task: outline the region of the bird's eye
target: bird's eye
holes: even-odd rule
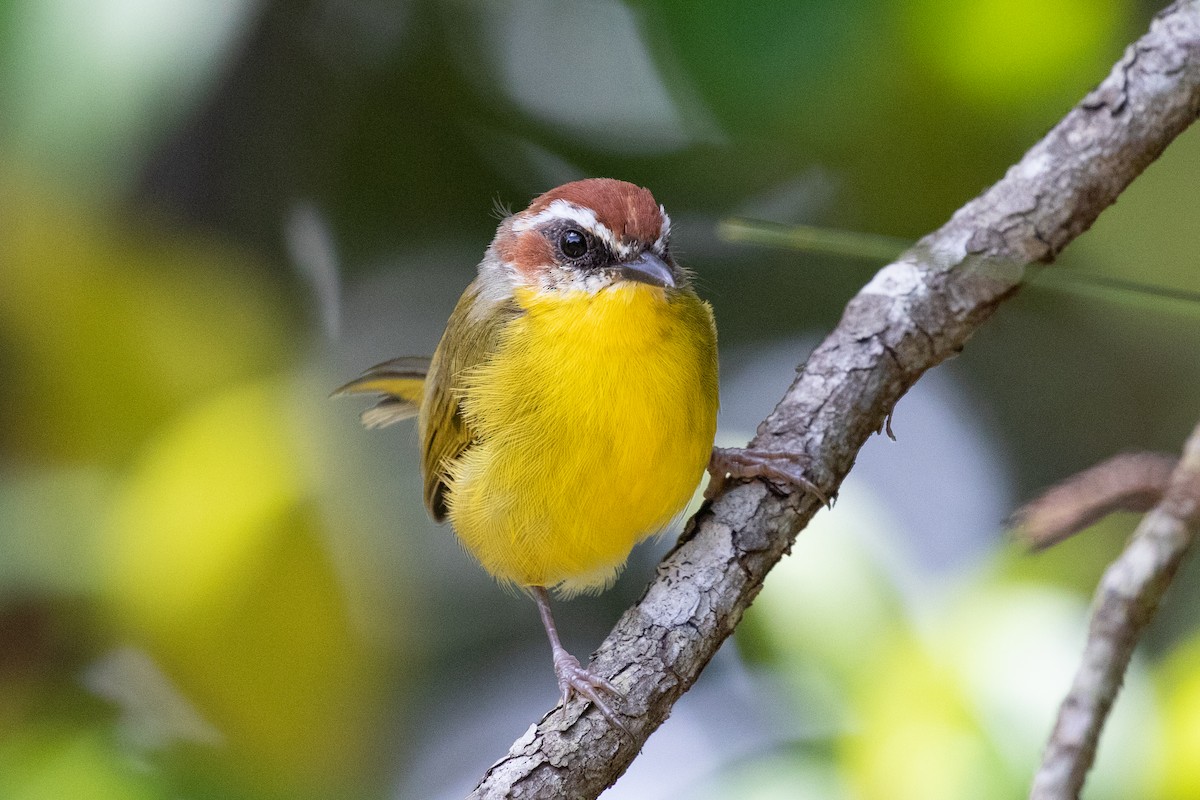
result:
[[[559,239],[559,247],[564,256],[570,259],[576,259],[580,258],[586,254],[588,250],[588,241],[585,235],[581,231],[574,229],[568,229],[562,233]]]

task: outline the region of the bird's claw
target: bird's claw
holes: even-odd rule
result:
[[[811,494],[827,507],[831,506],[829,497],[803,474],[799,464],[808,462],[811,458],[802,451],[776,450],[768,451],[749,448],[719,448],[714,446],[708,467],[712,477],[704,496],[710,500],[723,486],[728,477],[747,480],[759,478],[796,487]]]
[[[562,693],[562,705],[564,709],[573,697],[579,697],[592,703],[605,717],[608,721],[632,737],[632,735],[624,723],[619,720],[606,701],[605,696],[621,698],[621,693],[612,683],[583,667],[577,659],[568,653],[564,652],[555,656],[554,666],[559,687]]]

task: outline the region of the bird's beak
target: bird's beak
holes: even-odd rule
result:
[[[634,259],[620,263],[615,269],[620,278],[628,280],[666,288],[676,288],[676,283],[671,268],[658,256],[650,252],[644,252]]]

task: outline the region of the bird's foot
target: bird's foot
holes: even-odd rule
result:
[[[810,458],[806,453],[798,451],[767,451],[750,448],[714,448],[707,468],[713,477],[705,492],[706,499],[711,499],[721,490],[728,479],[754,479],[759,478],[778,483],[794,486],[816,497],[828,508],[831,504],[829,498],[824,492],[805,476],[800,464],[809,462]]]
[[[572,698],[578,696],[590,702],[605,716],[607,720],[627,734],[631,735],[628,729],[617,717],[607,703],[613,698],[621,698],[621,694],[612,683],[583,667],[578,660],[564,650],[558,650],[554,655],[554,667],[559,687],[562,693],[562,704],[564,709]]]

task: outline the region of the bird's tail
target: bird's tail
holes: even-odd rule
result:
[[[369,428],[383,427],[416,416],[419,411],[424,391],[424,383],[429,370],[431,358],[427,357],[406,356],[390,360],[374,366],[367,370],[359,377],[342,386],[333,392],[333,396],[352,394],[382,394],[382,399],[373,407],[363,412],[361,418],[364,425]]]

